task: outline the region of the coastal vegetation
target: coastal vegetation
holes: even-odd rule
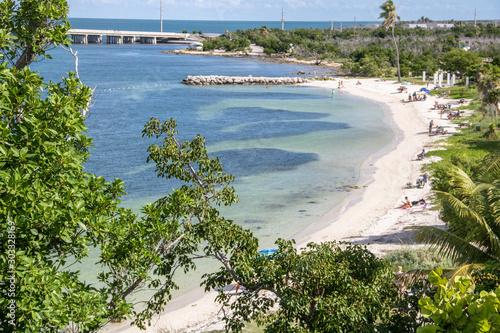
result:
[[[422,229],[419,238],[464,264],[482,263],[470,278],[458,278],[452,287],[437,269],[428,279],[436,288],[424,284],[408,286],[405,293],[398,290],[388,261],[377,257],[361,246],[344,243],[309,244],[299,252],[292,241],[277,240],[277,252],[267,257],[257,253],[258,241],[251,232],[220,216],[218,208],[236,203],[238,199],[231,184],[234,178],[225,173],[218,158],[209,156],[203,136],[197,135],[190,141],[179,141],[176,121],[152,119],[145,125],[142,135],[156,141],[148,149],[148,162],[155,163],[158,178],[174,178],[184,182],[179,188],[143,208],[140,216],[118,204],[125,193],[122,180],[107,181],[101,177],[83,171],[93,141],[86,134],[85,118],[92,104],[93,90],[81,82],[77,70],[58,82],[47,82],[28,66],[42,59],[51,45],[69,45],[66,1],[56,0],[49,7],[34,0],[18,2],[8,0],[0,3],[0,55],[4,61],[0,66],[0,245],[0,330],[7,332],[60,331],[69,327],[86,332],[98,331],[107,323],[129,318],[140,328],[146,328],[154,314],[161,313],[177,287],[175,276],[195,269],[198,259],[214,259],[221,267],[204,275],[201,283],[207,290],[220,289],[235,282],[238,287],[237,298],[221,291],[218,299],[233,311],[225,319],[230,330],[241,331],[245,321],[255,320],[270,332],[301,332],[348,331],[381,332],[453,330],[457,327],[478,330],[497,329],[498,320],[489,326],[488,320],[498,318],[498,285],[500,253],[498,129],[496,114],[499,104],[498,59],[496,43],[487,47],[478,41],[475,53],[457,50],[457,43],[470,32],[469,27],[457,25],[456,29],[430,31],[405,29],[395,23],[390,25],[393,45],[401,47],[401,59],[386,45],[387,29],[358,29],[355,46],[351,41],[352,31],[328,31],[301,29],[291,32],[262,28],[220,37],[244,49],[251,41],[263,46],[267,53],[287,53],[292,46],[296,55],[316,58],[316,62],[341,57],[348,60],[344,68],[356,75],[391,74],[396,63],[402,75],[423,70],[434,71],[441,64],[464,75],[477,74],[477,105],[495,112],[482,112],[475,122],[479,128],[468,128],[449,140],[448,149],[430,152],[444,160],[430,165],[437,201],[441,207],[441,217],[448,225],[448,230]],[[80,266],[93,250],[100,253],[93,264],[101,268],[92,281],[83,280]],[[490,34],[492,40],[497,28],[480,26],[469,39]],[[153,290],[138,308],[132,295],[143,289]],[[410,47],[404,37],[411,33],[423,38]],[[386,1],[387,17],[396,17],[391,1]],[[455,91],[461,98],[470,92],[468,87],[458,87]],[[480,65],[482,57],[491,57],[493,65],[484,67]],[[430,48],[419,48],[421,40],[432,41]],[[418,300],[424,292],[438,297]],[[457,315],[444,316],[440,307]],[[478,297],[471,285],[472,280],[480,292]],[[425,325],[431,320],[440,326]],[[473,311],[484,305],[485,311]]]
[[[386,24],[370,27],[352,27],[329,29],[303,29],[285,30],[265,27],[227,32],[214,40],[203,41],[203,51],[222,49],[229,51],[240,51],[245,55],[250,44],[261,46],[267,55],[285,60],[289,57],[305,60],[313,60],[316,65],[328,63],[341,63],[341,74],[372,77],[407,77],[425,72],[433,73],[440,69],[457,73],[459,77],[468,76],[477,80],[477,66],[486,60],[495,65],[500,65],[500,28],[492,24],[468,24],[460,22],[453,22],[453,27],[410,28],[407,22],[400,22],[393,6],[388,3],[383,3],[381,16]]]

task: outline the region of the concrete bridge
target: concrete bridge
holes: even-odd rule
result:
[[[138,42],[142,44],[156,44],[159,42],[171,42],[180,41],[189,42],[189,39],[194,37],[187,33],[157,32],[133,31],[103,30],[81,29],[70,29],[68,32],[72,39],[74,44],[103,43],[103,39],[107,44],[132,44]],[[194,38],[191,42],[195,42]]]

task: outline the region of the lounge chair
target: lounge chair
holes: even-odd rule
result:
[[[459,124],[458,125],[459,128],[461,128],[465,126],[465,127],[469,127],[470,124],[468,120],[464,120],[466,121],[463,121]]]

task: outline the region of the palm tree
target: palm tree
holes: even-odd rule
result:
[[[260,29],[263,36],[266,37],[267,37],[269,33],[266,26],[264,24]]]
[[[398,82],[401,82],[401,78],[399,58],[399,52],[397,43],[394,34],[394,29],[396,22],[401,20],[400,16],[396,14],[396,6],[394,5],[392,0],[388,0],[380,6],[380,9],[383,10],[379,17],[384,19],[384,21],[381,25],[386,28],[387,31],[390,27],[392,30],[392,36],[393,42],[395,46],[396,52],[396,57],[398,77]]]
[[[489,260],[500,262],[500,157],[478,176],[476,181],[472,179],[460,168],[453,166],[451,170],[451,181],[452,189],[448,192],[434,191],[442,209],[441,214],[442,219],[449,225],[449,229],[445,230],[433,227],[415,227],[417,230],[416,239],[428,244],[461,263],[484,263]]]
[[[495,120],[495,124],[497,124],[497,111],[500,105],[500,81],[497,74],[494,69],[488,68],[486,72],[480,72],[478,75],[478,81],[477,86],[478,92],[481,97],[483,107],[495,106],[495,115],[494,113]]]

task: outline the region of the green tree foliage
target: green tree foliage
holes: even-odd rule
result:
[[[461,78],[465,74],[470,73],[468,74],[475,73],[477,66],[481,64],[482,61],[477,53],[469,52],[458,48],[454,48],[448,52],[442,54],[439,60],[443,70],[453,72],[453,73],[458,72]]]
[[[480,96],[483,107],[483,109],[493,107],[495,111],[494,116],[494,123],[497,124],[497,114],[500,107],[500,78],[499,80],[500,67],[494,65],[492,66],[483,66],[480,70],[478,77],[477,89]]]
[[[0,46],[2,53],[10,64],[20,70],[34,61],[35,59],[39,61],[42,57],[47,55],[45,51],[59,44],[68,45],[69,41],[66,32],[69,28],[69,22],[66,16],[69,9],[66,1],[57,0],[51,1],[50,5],[44,5],[34,1],[21,1],[5,0],[0,3],[0,26],[2,29],[2,40],[6,40],[6,33],[16,36],[16,41],[17,47],[13,48],[8,44],[4,44]]]
[[[203,40],[203,51],[209,51],[217,49],[223,49],[229,52],[240,51],[244,52],[250,45],[250,41],[247,39],[238,36],[232,39],[225,36],[220,36],[214,40]]]
[[[230,184],[232,177],[222,172],[220,161],[208,157],[203,138],[198,136],[191,141],[181,142],[176,139],[175,121],[171,120],[163,124],[153,118],[144,129],[144,136],[164,138],[163,144],[150,146],[148,159],[155,162],[158,177],[181,179],[186,185],[144,208],[139,218],[131,210],[117,207],[124,192],[121,180],[108,183],[102,178],[83,172],[83,166],[89,157],[90,138],[85,135],[86,128],[84,115],[92,96],[92,90],[81,83],[73,72],[58,83],[45,83],[40,76],[21,64],[36,60],[45,54],[44,46],[50,43],[44,38],[31,40],[33,45],[22,39],[22,26],[12,25],[0,30],[0,47],[5,60],[0,66],[0,252],[0,326],[3,331],[32,332],[40,331],[59,332],[71,324],[86,332],[95,331],[111,320],[132,317],[136,325],[143,327],[150,322],[152,314],[160,312],[177,286],[173,279],[176,272],[186,272],[196,267],[195,259],[202,257],[216,258],[227,276],[236,277],[242,256],[247,257],[256,254],[257,241],[248,231],[220,217],[214,206],[233,204],[237,199]],[[68,7],[65,1],[55,1],[49,5],[27,0],[19,3],[3,2],[0,18],[4,21],[23,22],[30,27],[44,27],[49,30],[39,34],[53,39],[53,44],[67,43],[65,27],[52,27],[51,22],[65,22]],[[84,281],[76,265],[83,260],[97,271],[93,281]],[[131,294],[144,289],[151,291],[143,308],[133,308],[137,297]],[[93,248],[100,253],[96,256],[88,257]],[[51,35],[50,28],[58,32]]]
[[[438,270],[429,274],[429,281],[437,288],[437,292],[432,300],[428,295],[419,301],[419,305],[423,316],[432,319],[434,324],[421,327],[417,329],[417,333],[454,332],[495,332],[500,331],[500,287],[488,292],[484,290],[475,294],[475,287],[470,277],[466,276],[455,277],[453,284],[450,284],[447,279],[441,277],[442,271]]]
[[[236,331],[241,328],[242,322],[257,318],[266,328],[266,332],[375,332],[376,322],[382,322],[388,318],[390,308],[397,296],[392,272],[385,261],[377,258],[364,247],[345,243],[328,242],[320,244],[309,243],[301,252],[294,248],[292,241],[278,240],[278,250],[270,257],[257,257],[252,265],[254,269],[247,282],[240,281],[246,289],[230,306],[234,311],[233,316],[227,319],[229,327]],[[231,295],[221,293],[218,299],[224,303],[228,302]],[[268,312],[276,303],[280,307],[275,311]]]
[[[500,217],[498,208],[500,203],[500,159],[498,159],[483,169],[480,174],[471,179],[467,173],[455,166],[450,166],[448,172],[450,185],[447,191],[435,191],[441,209],[441,219],[449,226],[448,230],[431,227],[415,227],[419,230],[416,235],[417,239],[435,247],[445,254],[462,263],[483,263],[489,260],[500,262]]]
[[[476,286],[476,291],[489,290],[493,290],[500,287],[500,262],[488,261],[483,267],[473,270],[471,275]]]

